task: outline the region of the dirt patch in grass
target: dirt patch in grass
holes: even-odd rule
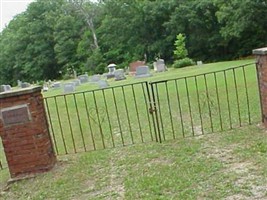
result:
[[[231,174],[232,176],[236,177],[233,184],[241,191],[237,194],[230,195],[224,198],[228,200],[232,200],[261,199],[267,199],[267,185],[258,185],[264,177],[262,177],[256,173],[259,169],[257,165],[250,160],[244,160],[234,153],[236,148],[240,148],[239,144],[231,144],[221,147],[217,145],[211,146],[210,147],[211,143],[203,145],[205,146],[205,152],[207,157],[211,157],[217,159],[222,163],[224,167],[221,173],[227,175]]]

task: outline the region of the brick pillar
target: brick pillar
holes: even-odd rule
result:
[[[0,93],[0,135],[2,139],[4,149],[11,177],[13,180],[24,178],[32,175],[50,170],[55,165],[56,159],[51,139],[49,133],[48,125],[45,112],[44,104],[41,92],[41,87],[33,87],[15,91],[11,91]]]
[[[267,47],[263,48],[253,50],[253,54],[256,56],[257,68],[258,77],[259,85],[261,106],[262,114],[262,121],[265,127],[267,128]]]

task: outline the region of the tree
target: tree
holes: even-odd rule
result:
[[[174,54],[177,59],[183,59],[187,57],[188,56],[188,52],[185,45],[185,41],[186,37],[180,33],[176,36],[176,40],[174,44],[175,46]]]

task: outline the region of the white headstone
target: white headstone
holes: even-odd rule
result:
[[[57,89],[57,88],[61,88],[61,83],[59,82],[55,82],[51,84],[51,87]]]
[[[203,65],[203,62],[201,61],[197,61],[197,65]]]
[[[165,63],[163,59],[158,59],[157,61],[153,63],[154,69],[154,71],[159,72],[163,72],[167,70]]]

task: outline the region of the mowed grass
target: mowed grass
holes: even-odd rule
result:
[[[53,170],[47,173],[39,175],[35,178],[17,182],[5,187],[5,190],[0,193],[1,199],[63,199],[82,199],[160,199],[267,199],[267,172],[266,168],[267,160],[267,148],[266,131],[256,126],[248,126],[246,127],[226,132],[188,138],[180,140],[167,141],[162,143],[151,143],[146,145],[140,144],[127,147],[122,147],[59,157],[57,165]]]
[[[96,85],[86,84],[77,88],[79,94],[62,96],[62,90],[52,90],[44,94],[49,114],[49,122],[52,126],[51,130],[55,145],[56,153],[63,154],[88,151],[109,148],[89,153],[73,154],[66,156],[60,156],[58,166],[51,172],[33,179],[20,182],[13,184],[7,191],[2,193],[3,199],[27,198],[36,199],[199,199],[235,198],[238,194],[240,198],[266,195],[264,176],[266,172],[263,167],[266,162],[266,142],[259,139],[265,136],[265,132],[255,126],[251,126],[233,131],[210,135],[205,134],[213,132],[220,132],[239,127],[260,122],[260,110],[258,90],[255,67],[251,66],[243,70],[239,69],[234,72],[230,71],[207,75],[182,79],[178,78],[221,70],[248,63],[254,60],[243,60],[210,64],[199,67],[191,67],[180,69],[171,69],[167,72],[155,74],[151,77],[146,79],[136,79],[129,77],[124,81],[117,82],[109,80],[111,88],[104,90],[98,90]],[[149,113],[149,100],[145,81],[152,82],[159,81],[168,79],[176,79],[153,85],[159,118],[159,122],[155,129],[155,119]],[[1,181],[6,182],[9,173],[5,170],[1,172]],[[160,137],[164,144],[150,143]],[[136,145],[125,148],[120,147],[136,143]],[[239,181],[239,167],[243,178]],[[247,174],[253,171],[252,176],[247,179]],[[181,138],[194,135],[202,135],[197,137]],[[228,171],[230,164],[234,169]],[[225,75],[228,79],[225,85]],[[83,92],[88,90],[92,92]]]

